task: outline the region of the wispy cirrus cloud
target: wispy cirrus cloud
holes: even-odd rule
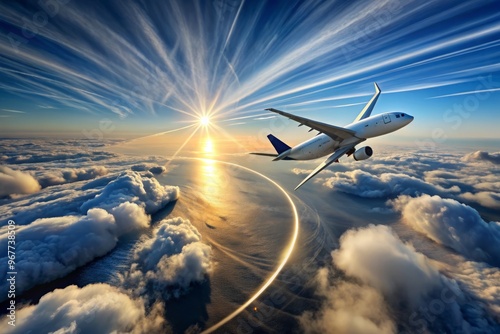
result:
[[[336,3],[314,2],[304,3],[297,1],[294,6],[270,8],[265,4],[250,7],[248,2],[241,1],[221,8],[193,2],[173,2],[157,4],[123,6],[118,4],[108,7],[97,4],[91,6],[80,3],[59,6],[57,14],[49,18],[50,23],[28,32],[45,43],[43,48],[21,33],[25,17],[41,8],[29,5],[16,7],[6,4],[1,5],[1,19],[9,25],[11,34],[17,34],[21,42],[15,47],[6,40],[0,43],[0,49],[5,56],[0,70],[10,81],[0,83],[0,87],[10,92],[42,99],[45,106],[52,102],[90,113],[113,113],[121,117],[143,112],[152,113],[180,113],[191,118],[204,112],[218,116],[220,120],[261,110],[269,104],[299,106],[340,100],[354,87],[372,81],[382,82],[388,92],[398,93],[426,89],[435,89],[471,81],[477,76],[495,69],[491,61],[498,53],[498,42],[489,40],[500,30],[493,13],[484,13],[468,21],[456,20],[453,25],[445,23],[481,7],[476,3],[458,3],[446,8],[436,2],[427,3],[382,1],[368,5],[355,2],[338,8]],[[266,20],[269,10],[273,10],[273,21]],[[356,96],[365,96],[371,94],[368,90]],[[346,103],[341,106],[351,106],[357,103]],[[472,64],[464,70],[462,64]],[[462,71],[455,70],[459,63]],[[427,35],[420,31],[433,31]]]
[[[3,111],[11,113],[14,113],[23,114],[27,112],[18,110],[10,109],[1,109],[1,111]]]
[[[475,94],[488,93],[493,92],[500,91],[500,88],[492,88],[490,89],[485,89],[479,90],[467,91],[449,94],[442,95],[431,97],[432,99],[449,97],[458,96]]]

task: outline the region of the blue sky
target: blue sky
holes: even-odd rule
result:
[[[110,120],[114,126],[110,136],[133,137],[179,128],[196,121],[199,115],[209,114],[212,121],[233,136],[256,134],[272,125],[263,108],[274,107],[339,125],[349,124],[373,93],[373,82],[377,81],[383,92],[374,112],[399,110],[415,115],[415,122],[391,138],[428,138],[440,133],[449,138],[478,138],[499,139],[500,69],[500,12],[496,1],[243,1],[233,0],[156,2],[150,1],[70,1],[64,5],[49,1],[0,2],[0,130],[3,136],[31,136],[46,135],[82,137],[82,131],[99,128],[100,121]],[[291,123],[283,132],[285,137],[293,138],[297,132]],[[307,131],[301,129],[299,135],[306,137]]]

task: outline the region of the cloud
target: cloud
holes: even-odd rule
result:
[[[96,332],[105,333],[131,333],[162,332],[165,321],[156,306],[147,316],[143,301],[139,299],[133,299],[117,288],[106,284],[91,284],[81,288],[71,285],[63,289],[57,289],[43,296],[37,305],[31,305],[16,311],[16,326],[12,327],[5,324],[4,329],[8,333],[92,333]]]
[[[16,265],[19,279],[17,288],[19,292],[25,291],[33,286],[50,281],[63,276],[97,257],[102,256],[114,248],[119,237],[126,233],[144,228],[149,226],[151,219],[149,215],[156,212],[172,201],[178,198],[179,192],[178,187],[160,185],[157,180],[142,177],[136,172],[127,171],[123,173],[107,184],[91,198],[82,203],[79,212],[87,214],[76,214],[68,215],[63,211],[68,208],[60,208],[54,203],[49,203],[50,207],[60,211],[60,215],[55,217],[38,219],[27,225],[18,227],[16,234],[17,240]],[[7,248],[7,235],[5,227],[0,237],[0,247]],[[7,258],[3,257],[0,264],[0,268],[7,273]],[[0,282],[0,291],[6,291],[8,282]]]
[[[37,192],[41,189],[40,185],[35,178],[31,175],[27,173],[20,171],[14,170],[8,167],[4,166],[0,166],[0,197],[15,194],[29,194]]]
[[[459,188],[455,186],[448,189],[430,184],[415,177],[403,174],[389,173],[383,173],[377,176],[361,170],[355,170],[344,172],[335,172],[333,177],[327,178],[324,183],[325,186],[345,193],[352,194],[362,197],[373,198],[380,198],[393,197],[401,194],[414,195],[424,193],[439,194],[449,192],[460,192]]]
[[[61,184],[78,181],[93,179],[97,177],[107,175],[108,171],[106,167],[102,166],[91,166],[93,167],[79,169],[73,168],[53,171],[37,176],[38,181],[42,187],[44,187]]]
[[[179,195],[179,188],[174,186],[162,186],[156,179],[152,178],[142,177],[139,173],[128,171],[123,173],[114,180],[107,184],[101,193],[94,198],[87,201],[81,206],[82,212],[94,207],[111,208],[124,201],[128,201],[143,204],[147,213],[152,214],[156,212],[170,202],[177,199]]]
[[[17,227],[16,236],[16,267],[18,274],[17,291],[21,293],[38,284],[45,283],[65,275],[96,258],[107,253],[115,247],[119,237],[125,233],[149,226],[149,217],[144,213],[144,209],[133,203],[125,202],[113,209],[111,214],[105,210],[98,208],[90,209],[85,216],[68,216],[39,219],[29,225]],[[8,235],[5,231],[0,237],[0,247],[7,248]],[[7,256],[1,258],[0,268],[7,273]],[[4,299],[8,287],[7,282],[0,282],[0,288]]]
[[[332,286],[328,279],[329,271],[325,268],[321,268],[317,274],[316,281],[318,286],[317,290],[317,294],[323,298],[323,306],[315,313],[308,311],[302,314],[299,318],[299,322],[306,333],[364,333],[368,334],[387,333],[396,333],[396,325],[392,319],[386,304],[382,295],[375,289],[365,285],[361,285],[349,282],[341,282]]]
[[[163,186],[154,178],[146,177],[136,172],[129,171],[123,172],[124,168],[130,169],[130,165],[114,167],[122,172],[112,172],[92,180],[51,186],[29,196],[15,197],[17,198],[2,202],[2,210],[0,210],[0,221],[11,219],[15,220],[18,225],[26,225],[39,218],[54,217],[69,215],[85,215],[89,208],[100,207],[109,210],[126,201],[139,204],[145,208],[147,214],[153,214],[162,208],[169,202],[179,198],[179,187]]]
[[[322,268],[317,272],[316,293],[324,299],[319,310],[305,312],[300,317],[300,322],[306,333],[355,333],[359,332],[374,333],[393,333],[397,331],[418,332],[494,332],[498,327],[485,310],[483,304],[465,294],[457,283],[442,275],[424,255],[418,252],[409,244],[403,243],[389,227],[381,225],[371,225],[365,228],[349,230],[341,236],[339,248],[331,253],[333,266],[341,270],[346,277],[338,276],[338,270],[331,268]],[[393,319],[397,319],[397,325]]]
[[[464,161],[471,162],[477,162],[486,161],[498,165],[500,164],[500,152],[494,153],[490,153],[483,151],[475,151],[477,152],[470,153],[464,156],[462,160]]]
[[[424,195],[416,198],[401,196],[392,202],[393,208],[402,213],[402,221],[416,231],[424,234],[434,241],[452,248],[458,252],[474,260],[487,262],[496,265],[500,265],[500,222],[485,222],[476,210],[453,199],[444,199],[438,196]]]
[[[125,285],[133,290],[139,295],[144,295],[147,289],[155,294],[159,292],[166,298],[177,297],[189,288],[192,283],[203,281],[207,274],[211,272],[213,268],[211,247],[201,242],[201,235],[195,227],[188,221],[178,217],[171,219],[166,219],[160,222],[151,239],[144,241],[134,252],[134,263],[129,272],[124,273],[121,279]]]
[[[477,203],[485,207],[495,209],[500,209],[500,193],[497,193],[489,191],[479,191],[481,192],[473,193],[467,192],[459,196],[466,200]]]
[[[483,262],[464,261],[449,269],[451,275],[460,280],[461,283],[465,285],[466,289],[470,291],[483,302],[487,309],[496,317],[497,321],[500,321],[500,268],[492,267]]]
[[[109,210],[114,217],[120,235],[127,233],[140,228],[144,228],[148,227],[151,220],[150,216],[146,214],[144,208],[135,203],[132,203],[127,201]]]
[[[166,173],[167,170],[166,167],[162,166],[154,166],[149,169],[150,172],[157,175],[160,174]]]
[[[131,168],[131,170],[136,171],[148,171],[156,175],[166,173],[167,169],[165,166],[161,166],[148,164],[136,164],[138,165],[133,165]]]
[[[417,305],[426,295],[441,284],[439,272],[431,265],[423,254],[416,252],[411,245],[402,243],[389,227],[380,225],[376,226],[372,225],[368,228],[348,231],[340,238],[340,248],[332,252],[333,263],[348,275],[358,278],[364,283],[382,291],[384,295],[404,301],[413,306]]]
[[[395,197],[401,194],[415,196],[423,194],[437,195],[480,205],[487,208],[498,209],[500,205],[500,187],[498,166],[476,160],[465,161],[463,152],[447,152],[425,153],[411,151],[396,155],[381,152],[381,155],[367,161],[354,162],[348,159],[330,169],[323,171],[314,182],[321,183],[326,187],[342,192],[366,198],[380,198]],[[292,168],[293,173],[300,175],[308,175],[312,170],[306,169]],[[394,150],[388,147],[388,153]]]
[[[44,163],[57,162],[62,163],[88,161],[98,161],[108,159],[115,156],[115,154],[108,152],[99,151],[77,152],[64,152],[60,153],[54,152],[33,151],[24,155],[16,154],[9,152],[9,156],[4,156],[3,162],[10,164]]]

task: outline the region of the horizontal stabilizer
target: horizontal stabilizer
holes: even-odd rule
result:
[[[276,157],[278,156],[278,154],[268,153],[252,152],[248,154],[263,156]]]
[[[248,154],[250,154],[254,155],[263,156],[276,157],[274,158],[278,157],[278,154],[268,153],[252,152]],[[285,157],[282,159],[279,160],[295,160],[295,159],[288,157]],[[274,162],[274,159],[273,160]]]

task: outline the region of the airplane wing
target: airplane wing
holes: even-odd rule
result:
[[[357,122],[370,116],[373,109],[376,103],[381,92],[380,88],[378,87],[377,83],[374,83],[375,89],[375,93],[371,99],[365,106],[362,110],[357,117],[354,122]]]
[[[355,132],[351,130],[316,121],[306,118],[298,116],[282,111],[273,108],[269,108],[265,110],[277,113],[295,121],[300,123],[299,127],[300,126],[305,125],[311,128],[327,135],[333,139],[337,141],[341,142],[345,139],[355,136]]]
[[[336,161],[359,143],[365,140],[363,139],[360,140],[352,144],[347,145],[338,149],[312,172],[293,190],[296,190],[309,180],[316,175],[325,168],[331,164]]]

